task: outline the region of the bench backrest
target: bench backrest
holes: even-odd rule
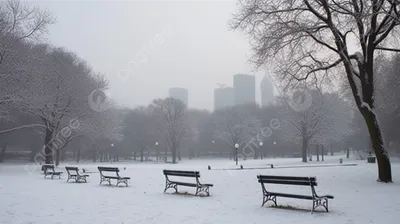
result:
[[[74,171],[78,171],[79,170],[78,167],[65,167],[67,171],[70,170]]]
[[[78,174],[80,173],[78,173],[79,171],[78,167],[65,167],[66,171],[67,169],[68,174],[70,174],[70,171],[75,171],[77,175]]]
[[[289,185],[302,185],[313,186],[317,186],[316,177],[306,177],[286,176],[281,176],[263,175],[259,175],[257,176],[259,184],[260,183],[276,184]]]
[[[55,165],[53,164],[45,164],[41,166],[45,169],[54,169],[55,167]]]
[[[170,170],[163,170],[163,174],[166,176],[173,176],[188,177],[192,177],[199,178],[200,176],[200,175],[199,171],[186,171]]]
[[[51,171],[55,172],[54,168],[55,170],[55,165],[53,164],[45,164],[41,166],[43,167],[42,168],[45,174],[46,174],[48,170],[53,170]]]
[[[103,172],[116,172],[118,175],[119,169],[118,167],[98,167],[98,169],[100,172],[101,175],[102,173]]]

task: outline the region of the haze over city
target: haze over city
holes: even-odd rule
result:
[[[48,39],[55,45],[65,47],[75,52],[84,59],[98,72],[105,74],[110,83],[110,97],[120,104],[131,107],[148,104],[155,98],[168,97],[168,88],[177,87],[187,88],[189,92],[189,107],[213,110],[213,92],[218,83],[232,86],[233,74],[248,74],[256,76],[256,99],[260,104],[260,92],[259,87],[261,79],[266,73],[265,68],[254,72],[254,66],[248,62],[251,53],[247,38],[242,33],[229,30],[229,21],[233,13],[237,10],[235,1],[228,0],[222,1],[169,1],[33,1],[42,7],[49,10],[56,17],[57,23],[49,27]],[[145,62],[139,62],[139,67],[132,66],[131,62],[139,60],[146,56]],[[129,78],[120,78],[120,74],[130,68]]]

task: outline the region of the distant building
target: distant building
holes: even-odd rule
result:
[[[256,103],[255,94],[255,76],[251,75],[237,74],[238,75],[234,75],[233,79],[234,91],[234,99],[235,105],[246,104]]]
[[[234,89],[231,87],[219,87],[221,88],[216,88],[214,91],[214,110],[217,110],[225,108],[234,106]]]
[[[188,90],[184,88],[170,88],[169,91],[169,97],[174,98],[180,100],[188,107]]]
[[[261,93],[261,106],[264,107],[265,107],[269,105],[274,104],[274,99],[275,101],[274,94],[274,86],[271,80],[265,75],[262,80],[260,85]]]

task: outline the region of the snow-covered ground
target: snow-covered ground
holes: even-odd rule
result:
[[[30,166],[4,164],[0,166],[0,223],[38,223],[42,224],[62,223],[81,224],[98,223],[164,223],[180,223],[184,224],[201,223],[219,224],[226,223],[237,224],[264,223],[333,223],[337,224],[364,223],[400,223],[400,163],[394,162],[392,166],[395,184],[385,184],[376,182],[377,172],[376,164],[368,164],[363,161],[344,161],[344,163],[357,163],[359,166],[304,168],[285,168],[237,170],[207,170],[208,164],[213,168],[235,168],[234,161],[212,159],[214,160],[185,160],[178,164],[130,164],[118,163],[101,165],[117,166],[121,168],[121,175],[131,176],[130,187],[119,187],[99,186],[99,175],[96,171],[97,164],[80,164],[79,166],[92,172],[86,184],[66,183],[66,175],[60,179],[44,179],[39,169],[29,172]],[[262,197],[261,188],[255,177],[259,174],[316,176],[318,181],[317,192],[321,194],[332,194],[336,198],[330,201],[330,213],[320,212],[312,214],[308,211],[312,205],[311,201],[303,200],[278,198],[278,204],[295,206],[303,210],[292,210],[273,208],[269,204],[265,207],[261,207]],[[163,169],[197,170],[201,172],[201,182],[214,184],[210,197],[196,197],[189,195],[163,194],[165,179],[162,173]],[[277,166],[300,165],[299,159],[288,159],[249,160],[240,162],[245,167],[260,167],[271,163]],[[276,185],[272,188],[294,193],[311,193],[309,188],[289,187]],[[338,164],[339,158],[327,156],[325,162],[312,162],[307,165],[330,164]],[[194,193],[195,189],[180,187],[180,191]],[[60,171],[66,164],[63,164],[59,167]]]

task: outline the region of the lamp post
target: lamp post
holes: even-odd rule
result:
[[[274,148],[273,152],[274,150],[273,154],[275,155],[273,155],[275,159],[276,155],[276,145],[275,147],[276,143],[274,140],[273,145],[274,145]]]
[[[112,153],[114,153],[113,150],[114,145],[115,144],[111,143],[111,152],[109,155],[108,161],[109,160],[111,160],[111,154]]]
[[[212,140],[212,144],[213,144],[212,150],[215,150],[215,140]],[[214,157],[214,151],[212,151],[212,157]]]
[[[261,141],[259,142],[259,146],[260,148],[259,153],[261,153],[260,157],[261,157],[262,160],[263,158],[263,154],[261,148],[263,146],[263,142]]]
[[[158,144],[159,144],[156,140],[155,144],[156,150],[156,155],[157,159],[156,159],[158,163],[159,161],[159,157]]]
[[[239,144],[236,143],[234,146],[235,148],[235,155],[236,165],[238,165],[238,152]]]

